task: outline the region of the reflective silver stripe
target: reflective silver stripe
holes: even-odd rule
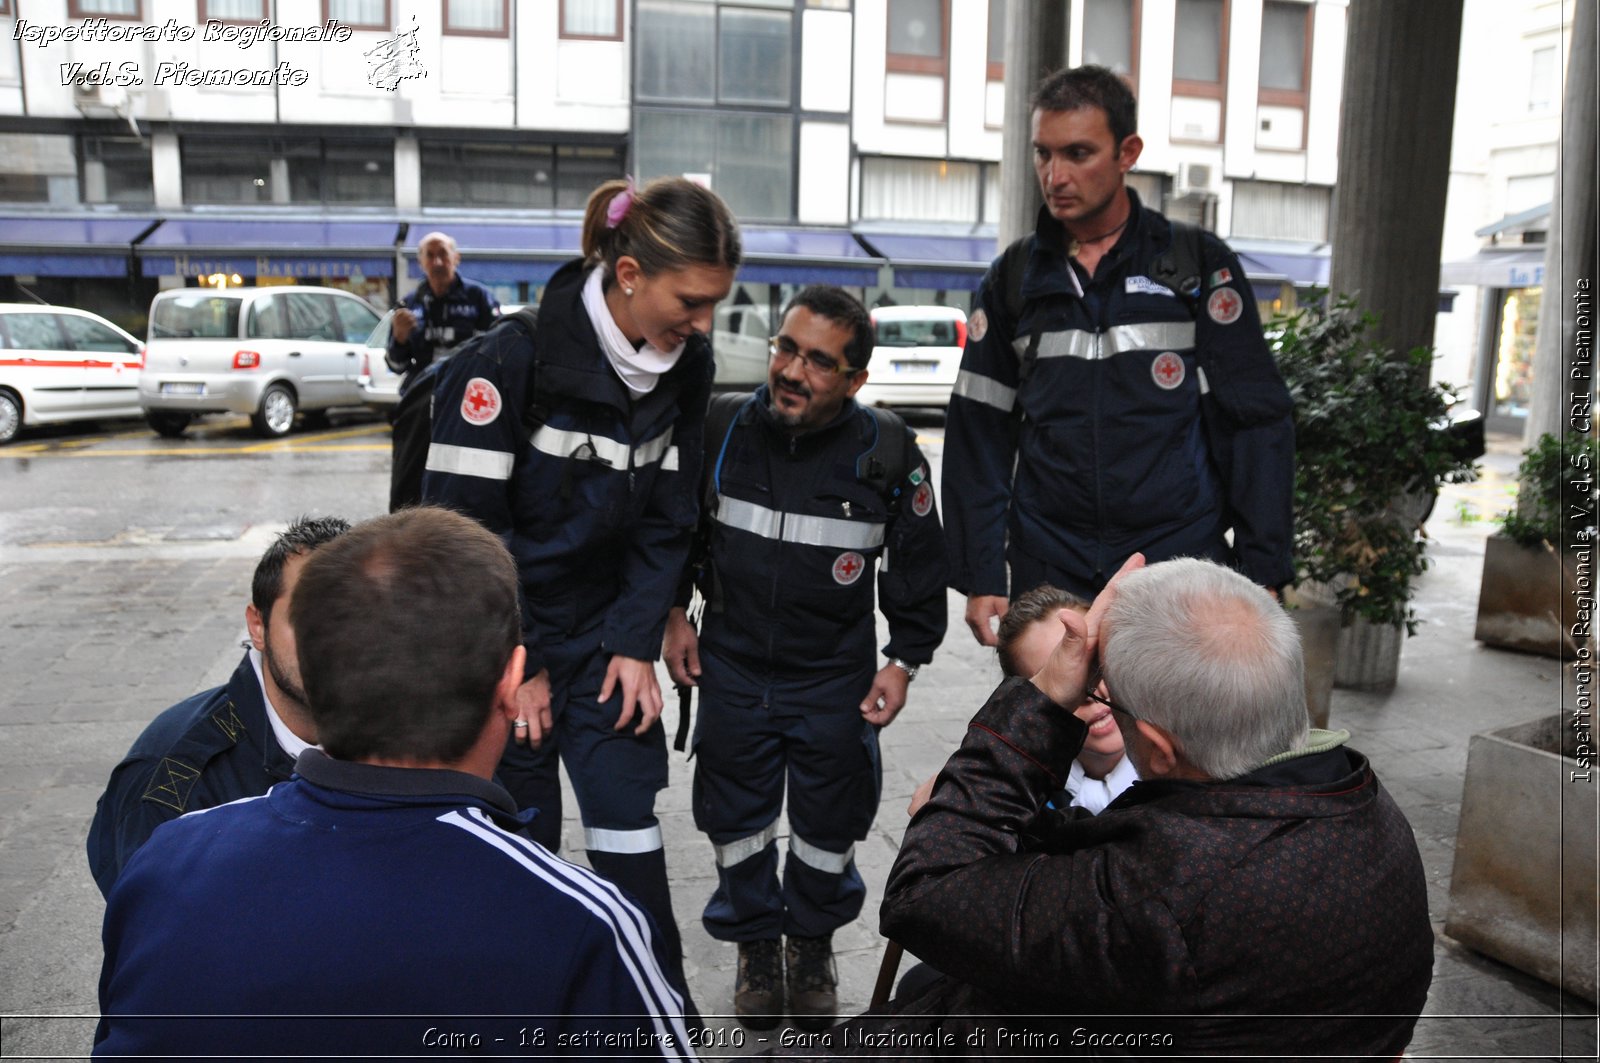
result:
[[[478,477],[495,480],[508,480],[513,473],[514,455],[509,453],[435,443],[429,446],[425,469],[431,471]]]
[[[1180,350],[1192,348],[1196,339],[1194,322],[1160,322],[1116,326],[1103,333],[1075,330],[1047,332],[1040,337],[1038,358],[1074,357],[1089,360],[1105,359],[1121,353],[1140,350]],[[1025,353],[1029,337],[1019,337],[1013,344],[1019,356]]]
[[[657,825],[648,828],[626,831],[584,827],[585,849],[620,854],[638,854],[652,852],[663,848],[661,828]]]
[[[885,539],[885,525],[877,522],[856,521],[791,514],[718,494],[716,521],[728,527],[749,532],[764,538],[837,549],[866,550],[881,546]]]
[[[1209,393],[1210,389],[1209,383],[1203,367],[1197,366],[1196,369],[1198,383],[1200,394],[1204,395]]]
[[[714,845],[716,865],[723,868],[731,868],[760,853],[775,841],[777,833],[777,821],[775,820],[756,834],[722,845]]]
[[[679,450],[677,446],[673,445],[668,448],[663,458],[661,467],[663,471],[675,472],[679,470]]]
[[[854,848],[853,844],[843,853],[835,853],[820,848],[791,833],[789,849],[791,854],[809,866],[821,871],[834,874],[843,874],[853,859]]]
[[[558,429],[544,425],[533,435],[531,442],[533,447],[541,452],[560,458],[568,458],[581,448],[592,447],[595,456],[610,463],[613,468],[626,470],[629,466],[631,451],[627,445],[602,435]]]
[[[973,401],[988,405],[1008,413],[1012,410],[1016,399],[1016,389],[1005,385],[991,378],[962,369],[953,388],[954,393]]]
[[[670,426],[664,433],[638,446],[633,453],[635,467],[651,464],[662,459],[669,449],[674,430]]]

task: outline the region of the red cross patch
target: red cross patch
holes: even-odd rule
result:
[[[911,507],[914,514],[918,517],[926,517],[933,507],[933,492],[930,483],[923,482],[916,488],[911,501]]]
[[[1243,300],[1235,290],[1229,287],[1223,287],[1214,290],[1207,302],[1207,312],[1209,317],[1219,325],[1230,325],[1240,317],[1243,307]]]
[[[500,394],[494,384],[481,377],[471,379],[466,387],[461,405],[461,415],[468,423],[478,426],[488,425],[498,417],[503,405]]]
[[[1175,353],[1170,351],[1159,354],[1152,363],[1151,372],[1154,382],[1163,389],[1170,390],[1180,387],[1185,377],[1186,371],[1182,359]]]
[[[838,556],[832,567],[832,574],[836,582],[842,585],[850,585],[857,581],[866,568],[866,560],[861,554],[854,551],[848,551]]]

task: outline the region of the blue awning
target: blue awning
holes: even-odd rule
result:
[[[219,273],[237,273],[243,276],[284,276],[313,281],[330,278],[393,276],[398,224],[392,221],[348,221],[193,218],[168,219],[137,247],[143,276],[175,275],[193,277]]]
[[[76,217],[24,216],[0,216],[0,275],[105,277],[126,275],[133,242],[156,222],[149,216]]]
[[[742,230],[744,258],[737,276],[741,282],[803,285],[810,284],[831,284],[849,287],[868,287],[877,285],[882,259],[869,255],[846,230],[762,229],[745,226]]]
[[[865,231],[857,229],[858,237],[890,262],[894,269],[894,283],[901,287],[929,289],[974,291],[979,287],[982,277],[999,252],[995,235],[904,233]]]
[[[563,263],[581,255],[581,225],[577,222],[550,221],[538,224],[498,224],[467,222],[458,223],[443,219],[412,220],[409,224],[406,241],[408,283],[418,283],[423,279],[416,260],[416,244],[421,237],[433,231],[444,232],[454,239],[462,258],[460,273],[467,278],[488,284],[545,283]]]

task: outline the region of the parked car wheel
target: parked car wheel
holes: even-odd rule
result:
[[[162,438],[180,438],[194,418],[190,414],[151,410],[146,412],[145,416],[148,424]]]
[[[269,438],[285,437],[291,431],[298,404],[293,393],[286,385],[279,383],[268,386],[262,396],[258,410],[251,418],[252,426],[257,434]]]
[[[9,443],[16,437],[21,428],[23,412],[20,397],[9,391],[0,388],[0,444]]]

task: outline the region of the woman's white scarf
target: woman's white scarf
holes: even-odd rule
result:
[[[671,369],[683,352],[685,344],[680,344],[667,353],[648,342],[638,349],[628,340],[615,321],[606,303],[603,288],[604,266],[593,268],[586,281],[582,293],[583,303],[607,360],[623,382],[636,397],[646,395],[655,387],[660,375]]]

